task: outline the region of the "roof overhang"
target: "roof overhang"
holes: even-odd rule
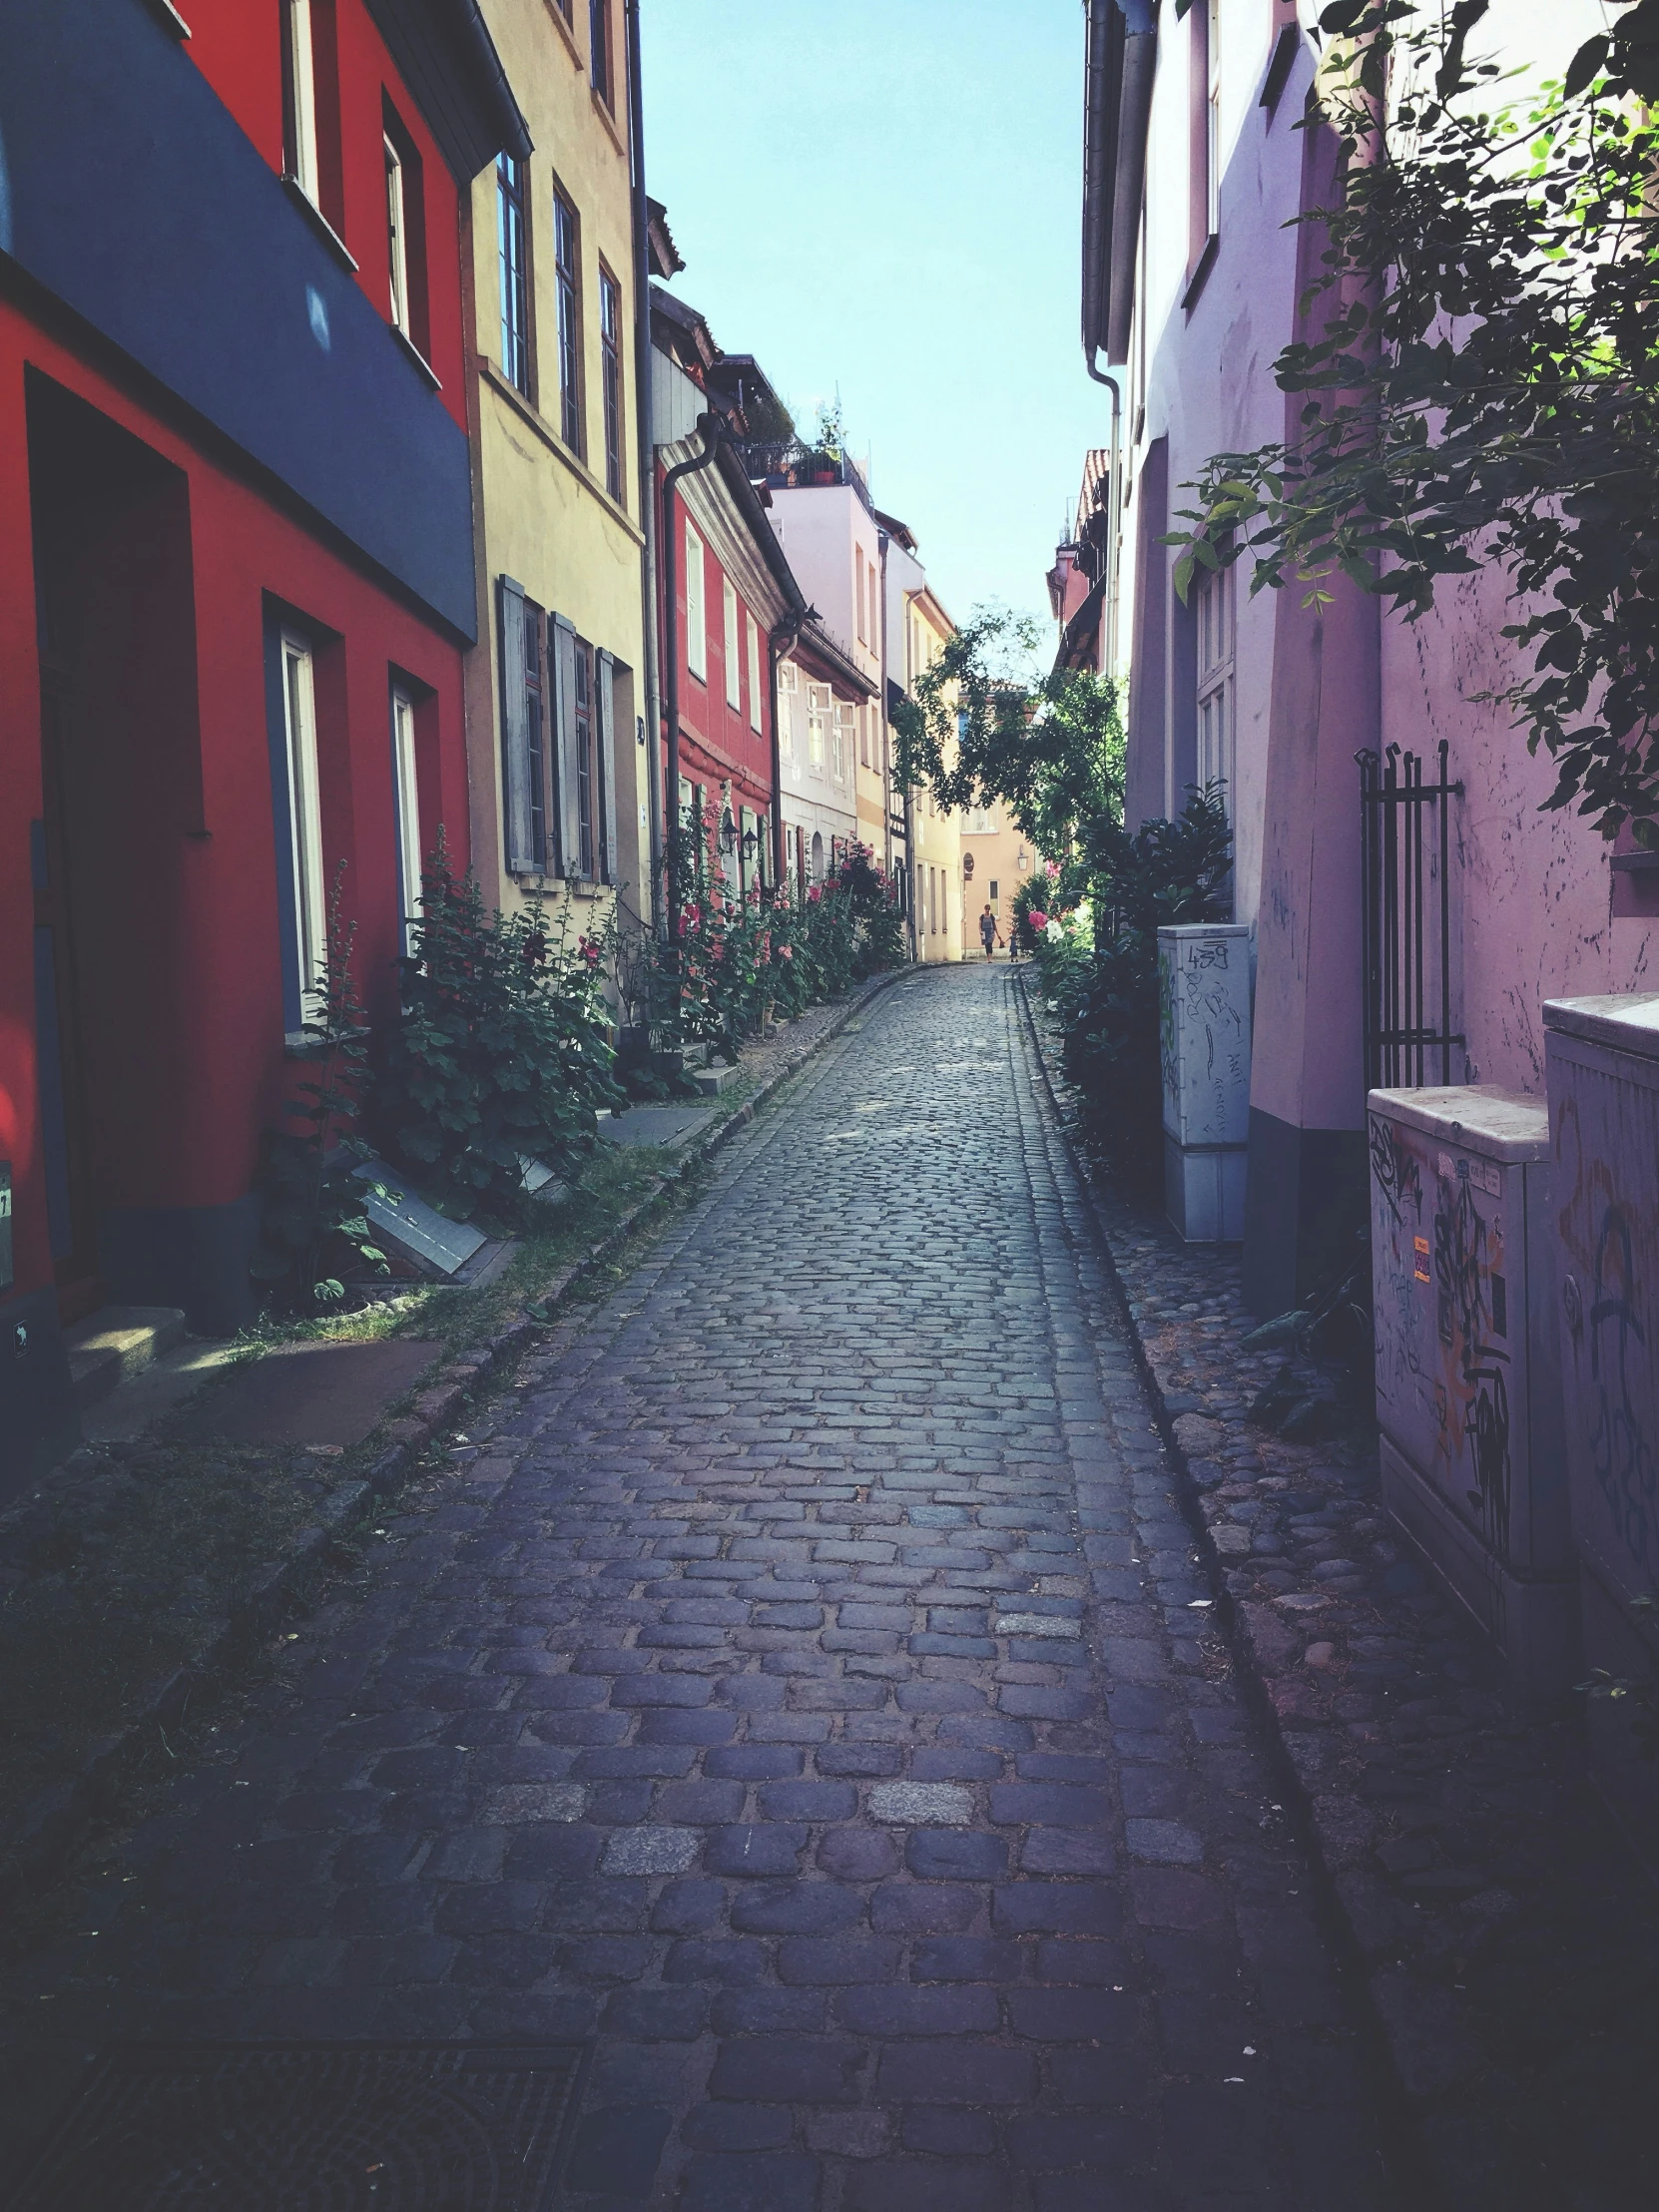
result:
[[[465,186],[503,151],[522,161],[533,151],[530,134],[476,0],[366,0],[370,14],[457,182]]]

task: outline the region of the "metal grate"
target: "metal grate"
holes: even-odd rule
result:
[[[585,2055],[584,2045],[156,2045],[128,2046],[104,2053],[12,2205],[12,2212],[547,2212]]]
[[[1451,1049],[1465,1040],[1450,1028],[1449,799],[1462,796],[1463,785],[1447,781],[1447,742],[1438,745],[1438,780],[1423,782],[1423,758],[1391,745],[1382,758],[1368,749],[1356,755],[1361,771],[1362,880],[1366,1087],[1415,1087],[1452,1082]]]

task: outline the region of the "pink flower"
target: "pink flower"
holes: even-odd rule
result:
[[[1028,925],[1035,930],[1041,930],[1046,928],[1049,917],[1044,913],[1032,907],[1027,914]]]
[[[1045,863],[1045,872],[1050,880],[1057,880],[1061,872],[1059,864],[1052,859]]]
[[[784,959],[793,960],[793,947],[786,945],[779,948],[779,956]]]

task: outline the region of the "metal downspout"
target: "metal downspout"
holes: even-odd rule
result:
[[[679,636],[676,597],[676,535],[674,525],[676,486],[681,478],[708,467],[718,454],[721,432],[718,417],[707,411],[698,417],[697,428],[705,438],[704,452],[669,468],[664,479],[661,555],[664,601],[664,669],[668,731],[668,754],[665,801],[672,795],[672,812],[666,815],[664,883],[671,941],[678,943],[681,933],[680,909],[675,893],[681,831],[678,796],[680,749],[679,698]]]
[[[1112,394],[1112,407],[1109,488],[1110,511],[1106,555],[1107,665],[1103,673],[1116,680],[1117,663],[1119,530],[1122,507],[1121,488],[1121,434],[1122,394],[1116,378],[1098,367],[1092,347],[1085,356],[1088,373],[1095,380],[1108,386]]]
[[[649,251],[644,159],[640,0],[625,0],[625,31],[629,92],[632,246],[634,263],[636,426],[640,511],[644,542],[641,561],[644,666],[642,680],[646,746],[652,926],[661,934],[664,916],[657,904],[657,890],[664,877],[663,797],[660,743],[661,701],[657,619],[657,548]]]

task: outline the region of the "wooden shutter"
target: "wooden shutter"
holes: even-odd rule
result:
[[[513,873],[535,873],[543,866],[543,855],[536,850],[532,781],[533,762],[525,675],[529,616],[522,587],[504,574],[498,580],[498,611],[503,803],[507,869]]]
[[[572,623],[556,613],[550,619],[555,728],[556,797],[555,810],[559,845],[558,872],[570,878],[582,874],[577,773],[577,726],[575,688],[576,635]]]
[[[599,847],[604,881],[613,885],[618,879],[618,840],[614,712],[614,684],[615,664],[611,654],[603,650],[596,652],[596,724],[599,765],[598,779],[602,824]]]

